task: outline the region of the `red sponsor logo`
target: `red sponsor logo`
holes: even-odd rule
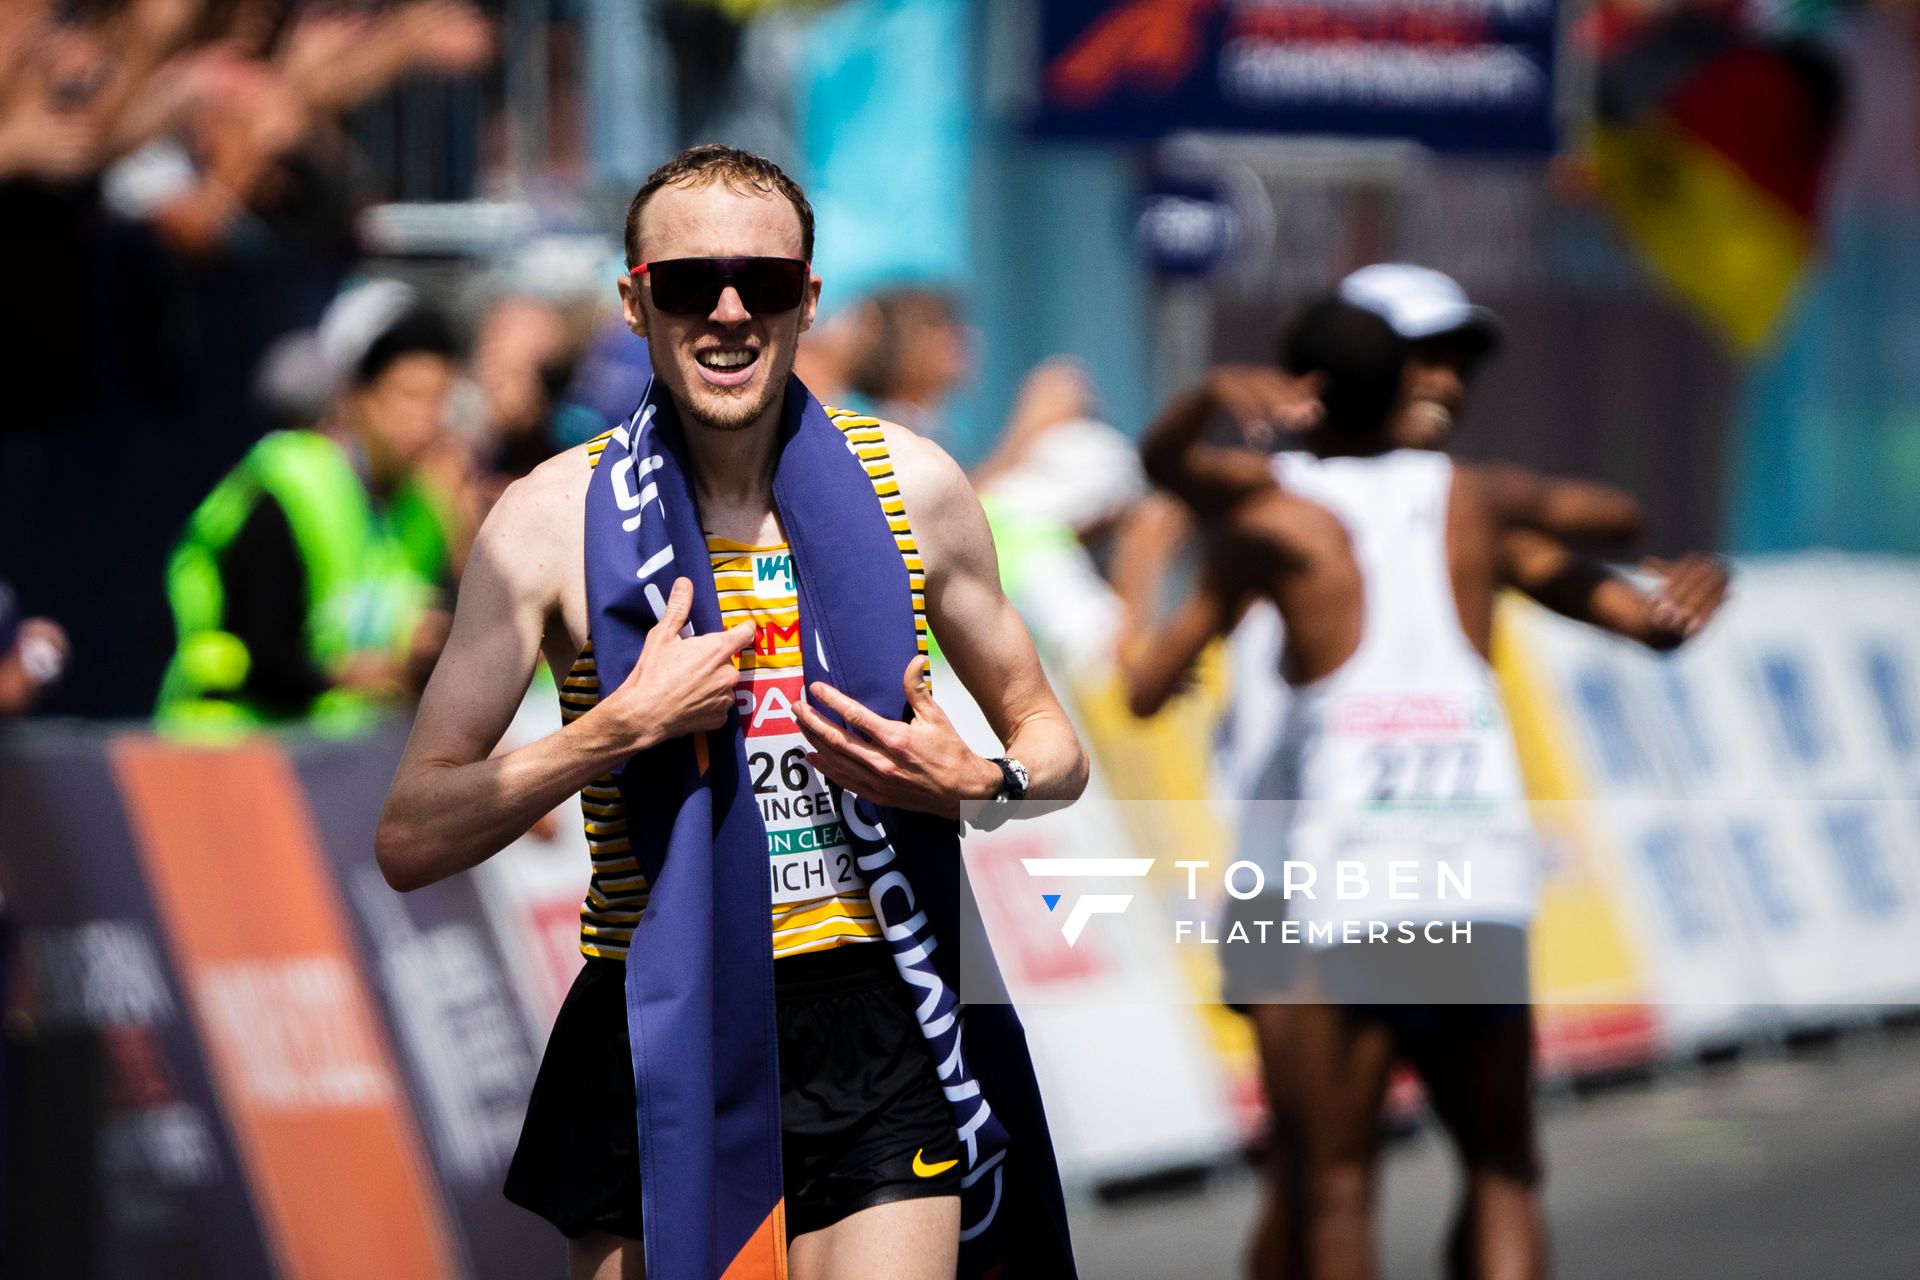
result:
[[[799,644],[800,628],[797,620],[792,624],[783,624],[772,622],[762,622],[757,625],[754,644],[754,653],[762,655],[774,655],[783,647],[795,647]]]
[[[1491,37],[1491,23],[1476,14],[1427,11],[1417,7],[1372,9],[1364,11],[1339,7],[1289,6],[1241,10],[1229,20],[1227,39],[1252,38],[1274,43],[1325,43],[1400,44],[1458,48],[1486,44]]]
[[[1344,701],[1334,719],[1336,731],[1378,736],[1463,731],[1469,727],[1468,709],[1459,699],[1445,695],[1378,695],[1353,697]]]
[[[735,686],[736,705],[744,733],[749,736],[774,733],[790,733],[798,731],[798,723],[794,708],[803,700],[804,677],[796,672],[792,675],[743,679]]]
[[[1132,0],[1112,7],[1055,60],[1046,73],[1049,91],[1056,100],[1069,107],[1087,107],[1107,98],[1123,85],[1154,96],[1169,94],[1194,69],[1205,49],[1204,25],[1218,5],[1218,0]]]

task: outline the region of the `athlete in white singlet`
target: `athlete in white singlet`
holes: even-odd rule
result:
[[[1670,562],[1650,559],[1641,566],[1653,581],[1646,587],[1569,549],[1570,544],[1620,553],[1631,550],[1645,531],[1645,514],[1635,497],[1612,486],[1568,477],[1544,476],[1507,462],[1473,461],[1454,464],[1471,471],[1484,488],[1539,491],[1532,505],[1545,527],[1510,529],[1500,541],[1501,580],[1551,610],[1656,650],[1672,649],[1697,632],[1724,599],[1728,584],[1726,566],[1716,557],[1691,553]],[[1341,299],[1379,314],[1409,344],[1391,438],[1401,448],[1447,452],[1453,447],[1481,369],[1502,347],[1501,323],[1491,310],[1472,303],[1459,283],[1438,270],[1406,263],[1375,263],[1347,275],[1337,287]],[[1266,602],[1254,602],[1233,630],[1227,647],[1232,708],[1216,742],[1216,773],[1232,801],[1261,798],[1259,771],[1270,761],[1286,695],[1278,670],[1281,641],[1278,613]],[[1239,409],[1259,414],[1249,438],[1270,448],[1272,430],[1259,399],[1241,392]],[[1226,367],[1215,371],[1213,380],[1271,386],[1273,370]]]
[[[1395,451],[1391,431],[1406,345],[1376,314],[1331,299],[1309,309],[1287,339],[1286,368],[1219,378],[1162,414],[1142,448],[1150,475],[1212,521],[1206,579],[1134,671],[1136,688],[1166,684],[1214,636],[1227,632],[1249,598],[1271,600],[1285,622],[1284,670],[1294,693],[1277,759],[1278,795],[1295,797],[1275,852],[1338,877],[1332,863],[1406,862],[1433,869],[1447,843],[1500,846],[1521,830],[1517,773],[1486,665],[1502,533],[1534,524],[1538,513],[1486,489],[1442,458]],[[1544,1256],[1528,1088],[1530,1028],[1524,1003],[1524,952],[1510,923],[1528,910],[1523,856],[1488,858],[1506,867],[1499,940],[1484,935],[1466,948],[1354,942],[1319,948],[1283,944],[1233,949],[1228,992],[1252,1006],[1276,1129],[1270,1150],[1271,1196],[1254,1249],[1255,1274],[1361,1278],[1373,1274],[1371,1223],[1378,1116],[1395,1055],[1412,1057],[1473,1169],[1457,1254],[1477,1274],[1533,1274]],[[1468,955],[1505,982],[1508,999],[1490,1006],[1392,1004],[1398,978]],[[1203,421],[1221,407],[1244,419],[1263,408],[1281,418],[1310,456],[1277,464],[1297,488],[1277,485],[1272,459],[1200,444]],[[1259,915],[1330,917],[1379,905],[1320,894]],[[1378,927],[1402,912],[1435,911],[1437,888],[1426,902],[1393,902]],[[1323,1003],[1296,1003],[1303,976]]]
[[[1472,940],[1292,948],[1313,963],[1241,975],[1248,983],[1311,981],[1314,1003],[1260,1004],[1253,1010],[1275,1122],[1270,1198],[1251,1259],[1258,1276],[1369,1277],[1374,1271],[1371,1226],[1378,1119],[1392,1062],[1409,1058],[1466,1165],[1465,1196],[1448,1253],[1454,1275],[1538,1276],[1545,1260],[1530,1091],[1531,1022],[1525,999],[1524,922],[1532,900],[1522,790],[1486,659],[1505,547],[1516,532],[1555,529],[1556,485],[1523,473],[1491,474],[1394,447],[1407,343],[1376,313],[1331,299],[1309,309],[1288,338],[1282,369],[1221,368],[1160,415],[1142,447],[1149,474],[1209,521],[1210,552],[1200,590],[1140,650],[1131,672],[1136,710],[1150,709],[1209,640],[1228,631],[1250,600],[1271,600],[1285,622],[1284,669],[1294,694],[1273,776],[1300,806],[1267,830],[1285,833],[1273,856],[1321,864],[1403,862],[1413,866],[1412,885],[1369,876],[1370,896],[1294,898],[1286,912],[1335,922],[1364,916],[1374,928],[1425,918],[1474,922]],[[1275,463],[1266,455],[1201,443],[1207,420],[1221,412],[1294,432],[1304,454]],[[1471,863],[1471,892],[1441,905],[1438,869],[1454,853]]]
[[[1333,673],[1293,686],[1276,760],[1284,832],[1276,850],[1313,868],[1321,893],[1292,902],[1289,916],[1304,923],[1478,921],[1523,925],[1532,914],[1535,892],[1526,792],[1493,672],[1461,627],[1448,564],[1446,529],[1455,468],[1445,455],[1396,449],[1371,457],[1322,457],[1291,451],[1274,459],[1284,490],[1333,512],[1345,529],[1359,570],[1363,596],[1359,645]],[[1354,889],[1340,897],[1324,890],[1336,884],[1341,863],[1353,872]],[[1280,868],[1269,868],[1269,883],[1281,882]],[[1405,992],[1384,992],[1380,999],[1405,999]]]

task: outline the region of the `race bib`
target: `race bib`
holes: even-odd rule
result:
[[[736,686],[736,697],[745,741],[749,780],[767,832],[772,899],[776,906],[864,890],[846,831],[837,814],[828,785],[805,759],[811,748],[799,730],[794,709],[803,698],[804,678],[802,672],[743,672]]]
[[[1461,692],[1348,695],[1329,706],[1310,747],[1310,764],[1301,777],[1285,854],[1314,868],[1317,896],[1290,901],[1288,908],[1304,920],[1525,920],[1534,911],[1536,866],[1527,797],[1502,708],[1490,689]]]
[[[1361,695],[1345,698],[1332,707],[1322,734],[1326,781],[1338,789],[1343,808],[1361,822],[1392,830],[1403,823],[1418,831],[1472,830],[1496,816],[1524,792],[1515,769],[1506,723],[1497,699],[1487,692],[1471,696],[1432,694],[1404,696]]]

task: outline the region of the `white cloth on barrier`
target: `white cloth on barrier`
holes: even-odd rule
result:
[[[1649,1000],[1659,1004],[1670,1050],[1740,1035],[1758,1024],[1826,1022],[1834,1005],[1874,1006],[1920,999],[1920,681],[1920,565],[1864,557],[1805,555],[1741,563],[1731,599],[1708,631],[1680,652],[1663,658],[1534,610],[1522,611],[1525,651],[1544,671],[1572,729],[1570,749],[1590,786],[1580,819],[1602,836],[1626,918],[1641,949]]]

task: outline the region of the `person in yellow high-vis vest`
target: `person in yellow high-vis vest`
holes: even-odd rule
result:
[[[419,688],[445,634],[439,596],[449,579],[458,521],[456,498],[426,479],[418,468],[440,438],[445,402],[456,374],[453,337],[444,319],[417,309],[388,324],[359,357],[339,402],[333,430],[280,430],[265,436],[198,506],[169,562],[167,585],[178,641],[164,677],[156,715],[160,729],[195,736],[218,736],[272,724],[304,721],[324,731],[351,732]]]

